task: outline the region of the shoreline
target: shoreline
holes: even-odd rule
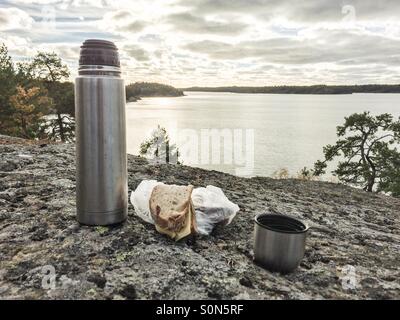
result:
[[[199,86],[195,87],[179,88],[182,91],[214,92],[248,93],[254,94],[258,93],[263,94],[302,94],[325,95],[350,94],[357,93],[400,93],[400,84],[386,85],[369,84],[365,85],[324,85],[318,84],[316,85],[300,86],[296,85],[290,86],[286,85],[274,86],[231,86],[209,87],[203,87]]]
[[[307,96],[305,95],[326,96],[330,96],[351,95],[359,95],[368,94],[375,95],[373,94],[392,95],[399,95],[400,93],[400,92],[367,92],[357,93],[359,92],[353,93],[334,93],[336,94],[328,93],[324,94],[310,93],[260,93],[242,92],[220,91],[204,91],[196,90],[194,91],[186,90],[183,92],[197,93],[195,92],[208,93],[221,93],[238,94],[259,95],[297,95],[301,96],[302,95]]]

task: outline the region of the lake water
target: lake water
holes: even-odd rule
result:
[[[323,157],[322,148],[327,144],[333,144],[336,140],[336,126],[344,123],[344,117],[356,112],[369,111],[373,114],[390,113],[400,117],[400,94],[312,95],[260,94],[209,93],[196,92],[185,92],[185,97],[163,98],[145,98],[137,102],[127,104],[127,143],[128,153],[138,154],[140,145],[158,125],[165,127],[173,140],[182,151],[181,159],[184,164],[241,175],[254,176],[271,176],[276,171],[285,167],[293,176],[304,167],[312,167],[314,162]],[[214,140],[207,138],[210,133],[221,134],[220,148],[216,142],[218,137]]]

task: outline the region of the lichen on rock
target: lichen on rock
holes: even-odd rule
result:
[[[22,140],[2,137],[0,147],[0,299],[9,299],[252,299],[400,299],[400,200],[382,195],[368,193],[338,184],[293,180],[276,180],[268,178],[241,178],[222,173],[183,166],[160,164],[154,165],[139,157],[128,155],[129,189],[133,191],[143,179],[154,179],[171,184],[205,186],[210,184],[222,188],[229,199],[238,204],[241,209],[230,225],[216,228],[210,236],[189,237],[177,243],[157,232],[154,227],[138,218],[130,204],[128,220],[121,225],[97,228],[78,225],[75,215],[75,165],[74,144],[30,144]],[[303,219],[311,225],[311,231],[307,240],[306,254],[299,268],[293,274],[283,275],[269,272],[255,265],[252,260],[253,222],[254,216],[261,212],[287,213]]]

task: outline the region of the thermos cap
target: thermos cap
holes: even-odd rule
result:
[[[120,67],[120,62],[119,58],[118,49],[114,43],[110,41],[94,39],[88,39],[83,43],[81,47],[80,54],[79,65],[94,65],[111,66]]]

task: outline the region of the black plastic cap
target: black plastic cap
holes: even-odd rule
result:
[[[79,65],[96,65],[111,66],[120,67],[120,62],[119,58],[118,49],[114,43],[106,40],[89,39],[85,41],[81,47],[80,54]]]

